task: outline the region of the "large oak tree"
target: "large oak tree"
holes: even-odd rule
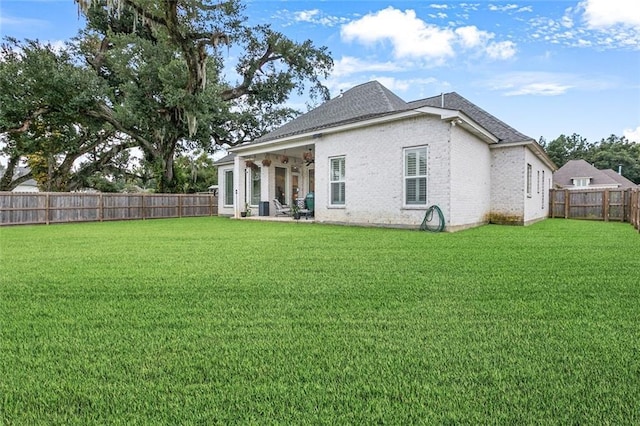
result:
[[[297,113],[284,105],[294,90],[301,94],[308,87],[311,96],[326,98],[329,93],[321,83],[333,65],[326,48],[316,48],[311,41],[295,42],[265,25],[247,26],[240,1],[182,0],[78,0],[80,10],[87,15],[88,25],[79,38],[79,51],[108,88],[101,103],[88,114],[108,122],[118,131],[129,135],[144,152],[147,161],[154,166],[160,191],[175,191],[174,159],[181,150],[200,148],[207,150],[216,144],[232,145],[258,137]]]
[[[317,48],[311,41],[295,42],[267,25],[249,26],[239,0],[76,0],[80,12],[86,16],[87,24],[67,50],[57,50],[34,41],[18,42],[12,39],[5,43],[0,68],[3,110],[0,114],[0,131],[4,136],[3,152],[10,157],[9,169],[26,158],[34,170],[32,176],[40,180],[44,189],[69,190],[83,185],[98,171],[108,175],[125,149],[138,146],[144,154],[144,164],[152,167],[158,192],[180,191],[174,162],[182,153],[197,149],[208,152],[221,145],[231,146],[260,136],[299,113],[285,105],[291,95],[308,93],[312,100],[327,99],[328,92],[321,82],[331,70],[333,62],[325,47]],[[14,173],[7,171],[5,181]]]

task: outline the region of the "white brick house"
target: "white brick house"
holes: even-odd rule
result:
[[[438,205],[444,214],[447,230],[452,231],[489,223],[529,224],[548,216],[547,194],[555,166],[537,142],[523,135],[455,93],[451,93],[407,103],[375,81],[355,87],[254,142],[233,148],[230,155],[218,161],[220,194],[219,214],[238,217],[248,204],[254,215],[266,212],[265,203],[269,204],[269,215],[275,215],[274,197],[287,205],[313,191],[315,204],[315,220],[319,222],[378,226],[419,227],[429,206]]]

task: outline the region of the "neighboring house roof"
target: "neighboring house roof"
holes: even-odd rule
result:
[[[432,107],[460,111],[483,127],[497,138],[499,143],[511,143],[529,141],[535,141],[530,137],[526,136],[477,106],[455,92],[448,93],[407,103],[377,81],[371,81],[357,86],[328,101],[316,108],[302,115],[255,141],[259,143],[299,134],[317,131],[327,128],[364,120],[375,117],[427,107]]]
[[[639,185],[637,185],[630,180],[625,177],[621,175],[617,172],[611,169],[603,169],[605,170],[600,170],[616,181],[621,185],[620,187],[625,189],[630,188],[636,187]]]
[[[14,170],[13,180],[19,179],[20,177],[24,176],[29,173],[30,173],[30,169],[27,167],[16,167]],[[17,186],[16,189],[25,188],[37,188],[37,182],[33,179],[28,179]],[[0,172],[0,179],[4,176],[6,169],[2,169]]]
[[[553,174],[553,178],[554,186],[565,187],[574,187],[573,178],[590,178],[590,187],[620,187],[621,183],[604,171],[596,168],[585,160],[580,159],[578,160],[570,160]]]

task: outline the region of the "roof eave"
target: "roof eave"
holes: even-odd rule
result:
[[[398,120],[417,115],[419,113],[413,110],[409,110],[396,113],[392,113],[346,124],[329,126],[301,133],[282,137],[262,142],[255,142],[243,146],[239,146],[229,149],[230,152],[236,153],[253,154],[267,151],[275,148],[279,149],[296,147],[312,143],[317,139],[327,135],[369,126]]]
[[[459,125],[466,130],[475,135],[489,144],[496,144],[500,142],[499,138],[494,135],[461,111],[443,108],[426,106],[415,109],[415,110],[426,114],[439,116],[441,120],[449,122],[454,126]]]

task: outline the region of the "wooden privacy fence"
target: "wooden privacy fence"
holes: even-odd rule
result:
[[[46,224],[57,223],[165,218],[205,216],[217,215],[217,197],[213,194],[160,194],[80,193],[22,193],[0,192],[0,225]]]
[[[640,230],[640,189],[612,189],[570,190],[564,189],[560,190],[550,189],[550,201],[549,216],[553,218],[564,218],[615,221],[630,222],[635,228]]]

